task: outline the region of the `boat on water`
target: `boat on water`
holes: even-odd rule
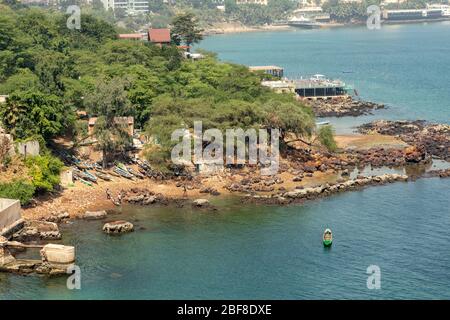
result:
[[[323,235],[323,245],[326,247],[328,247],[332,245],[333,238],[331,230],[327,228],[324,232]]]
[[[315,29],[320,28],[324,25],[321,23],[311,19],[304,16],[300,16],[299,18],[295,17],[290,19],[287,24],[290,26],[302,28],[307,29]]]

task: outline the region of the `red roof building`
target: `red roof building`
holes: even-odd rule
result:
[[[164,44],[168,44],[167,45],[171,43],[171,38],[170,29],[165,28],[163,29],[149,29],[148,34],[148,39],[150,42],[155,44],[161,46]]]

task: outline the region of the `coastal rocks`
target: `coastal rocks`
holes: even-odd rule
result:
[[[329,195],[337,193],[356,189],[371,185],[378,185],[400,181],[407,181],[409,176],[397,174],[383,174],[385,175],[366,177],[361,177],[354,179],[350,179],[345,181],[337,182],[334,184],[327,184],[313,187],[298,189],[269,196],[250,195],[245,198],[244,201],[251,202],[261,202],[269,204],[283,204],[305,200],[310,200]],[[282,198],[282,201],[278,200]]]
[[[441,170],[434,170],[430,171],[425,175],[428,177],[432,177],[449,178],[450,176],[450,169],[443,169]]]
[[[210,206],[210,204],[209,200],[205,199],[197,199],[193,201],[193,205],[197,207],[206,207]]]
[[[50,222],[60,223],[61,222],[66,221],[71,218],[68,212],[53,212],[50,216],[45,218],[45,221]]]
[[[354,100],[350,97],[347,98],[339,98],[328,100],[319,99],[310,101],[308,103],[312,108],[317,117],[333,117],[354,116],[358,116],[372,113],[371,111],[385,108],[384,104],[380,104],[364,101],[360,101]]]
[[[83,219],[90,220],[100,220],[106,218],[107,214],[108,213],[104,210],[100,211],[86,211],[82,216]]]
[[[170,200],[161,194],[157,194],[147,189],[133,188],[128,192],[124,192],[125,196],[124,196],[123,200],[128,203],[138,205],[143,205],[145,206],[159,203],[160,204],[168,204]]]
[[[43,240],[58,240],[62,237],[57,224],[53,222],[41,221],[35,220],[30,221],[26,221],[23,229],[14,234],[12,238],[15,241],[23,242]]]
[[[214,188],[210,187],[204,187],[200,189],[199,193],[210,194],[214,196],[219,196],[220,194],[220,192]]]
[[[442,124],[432,124],[422,120],[414,121],[390,121],[380,120],[363,125],[358,128],[358,132],[365,134],[375,132],[381,134],[398,136],[403,141],[420,149],[424,150],[428,153],[440,159],[450,161],[450,125]]]
[[[365,150],[358,150],[354,152],[357,158],[358,165],[363,167],[367,165],[374,167],[391,166],[395,167],[402,166],[409,164],[424,164],[431,161],[431,157],[423,147],[412,146],[404,149],[382,148],[378,147]]]
[[[102,229],[104,233],[111,234],[117,234],[126,233],[134,231],[134,226],[132,223],[125,221],[116,221],[112,222],[109,222],[104,225]]]

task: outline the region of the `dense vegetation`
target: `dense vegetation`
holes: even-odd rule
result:
[[[226,0],[222,3],[215,0],[177,0],[175,6],[161,0],[155,0],[150,2],[150,9],[152,12],[149,19],[154,26],[167,26],[170,22],[172,17],[179,11],[189,11],[195,14],[199,19],[203,27],[209,26],[219,22],[231,22],[235,21],[240,22],[246,25],[258,25],[271,24],[277,21],[285,20],[297,6],[297,1],[291,0],[269,0],[268,5],[266,6],[255,4],[243,4],[237,5],[235,0]],[[226,10],[223,12],[217,9],[217,5],[225,5]]]
[[[47,141],[62,135],[71,135],[78,141],[87,133],[77,124],[76,111],[87,111],[89,116],[97,116],[96,134],[100,147],[106,158],[108,153],[126,148],[127,141],[112,119],[117,116],[134,116],[135,125],[147,131],[158,144],[149,147],[148,157],[156,164],[165,164],[171,147],[170,135],[173,130],[181,127],[192,128],[194,120],[202,120],[204,129],[213,128],[223,129],[227,128],[276,127],[282,129],[282,137],[289,131],[304,137],[310,137],[315,127],[314,117],[311,110],[297,102],[292,95],[276,94],[260,85],[263,75],[249,72],[246,67],[217,61],[213,54],[208,54],[204,60],[196,61],[183,59],[180,50],[174,46],[160,47],[148,43],[116,39],[116,31],[113,26],[91,15],[81,15],[82,30],[70,30],[66,28],[66,16],[60,13],[28,8],[13,9],[1,4],[0,13],[0,79],[0,93],[10,95],[0,114],[3,126],[17,138],[25,138],[30,135],[43,137]],[[44,182],[34,185],[38,189],[48,189],[54,183],[49,174],[41,173],[50,184]],[[180,35],[180,41],[195,42],[201,39],[187,39]],[[58,167],[49,160],[47,167]],[[53,175],[56,170],[49,169]]]

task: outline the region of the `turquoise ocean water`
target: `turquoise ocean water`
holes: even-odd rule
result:
[[[121,213],[111,219],[127,219],[137,226],[136,232],[119,237],[110,237],[101,232],[102,222],[77,222],[63,229],[64,243],[75,245],[82,274],[82,289],[71,291],[66,288],[66,279],[0,274],[0,299],[216,299],[220,298],[275,299],[415,299],[450,299],[450,253],[448,246],[450,239],[450,180],[424,179],[415,182],[400,183],[337,195],[329,198],[286,207],[242,205],[234,198],[214,199],[218,212],[200,212],[189,209],[124,207]],[[450,123],[450,23],[382,27],[382,31],[369,31],[363,28],[346,28],[329,30],[293,31],[223,35],[207,38],[200,46],[218,52],[221,59],[251,65],[276,64],[284,67],[288,77],[318,73],[340,78],[356,87],[363,98],[388,104],[391,108],[362,119],[346,118],[333,121],[339,131],[344,131],[360,122],[377,118],[400,119],[422,119]],[[367,290],[367,269],[372,264],[381,268],[381,290]],[[327,226],[334,230],[334,244],[330,250],[323,249],[320,236]]]

